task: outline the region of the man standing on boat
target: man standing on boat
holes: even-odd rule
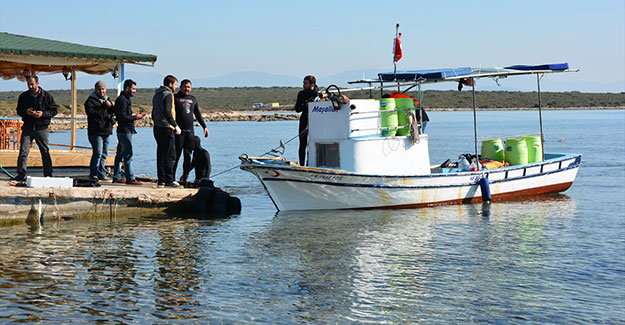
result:
[[[153,133],[157,144],[157,165],[158,187],[182,187],[174,180],[174,165],[176,157],[175,136],[182,133],[180,128],[176,122],[176,114],[174,102],[174,92],[176,89],[178,81],[176,77],[169,75],[163,79],[163,86],[159,87],[154,94],[152,116],[154,123]]]
[[[301,112],[299,123],[299,161],[301,166],[306,166],[306,152],[308,132],[308,103],[313,101],[318,95],[318,88],[316,84],[316,78],[311,75],[307,75],[303,81],[303,89],[298,93],[295,108],[296,112]]]
[[[136,84],[133,80],[129,79],[124,81],[124,90],[116,100],[114,110],[118,124],[117,131],[118,145],[115,159],[113,183],[124,183],[132,185],[141,185],[140,181],[136,180],[131,168],[131,163],[133,154],[132,141],[132,135],[136,133],[134,122],[144,117],[145,113],[132,114],[131,99],[136,92]],[[123,160],[124,165],[125,181],[121,178],[121,164]]]
[[[26,179],[28,154],[33,140],[35,140],[42,156],[42,160],[44,176],[52,177],[52,163],[48,145],[49,133],[48,127],[52,118],[58,113],[58,106],[55,102],[53,96],[39,86],[38,76],[29,74],[26,78],[27,85],[29,90],[24,92],[19,96],[17,106],[17,113],[21,116],[23,121],[22,132],[20,140],[20,149],[17,164],[17,175],[15,179],[19,181],[25,181]]]
[[[175,136],[176,157],[173,169],[175,175],[181,154],[184,153],[183,168],[183,173],[180,179],[181,184],[186,183],[188,175],[187,171],[191,169],[191,155],[194,148],[195,139],[193,122],[195,118],[204,130],[204,137],[208,137],[209,133],[200,111],[198,103],[195,97],[191,95],[192,85],[190,80],[184,79],[180,84],[180,89],[175,96],[175,120],[181,130],[181,134]]]
[[[114,113],[114,105],[106,94],[107,91],[105,82],[101,80],[95,83],[94,90],[90,95],[85,102],[85,109],[88,121],[88,138],[93,151],[90,163],[90,180],[95,181],[106,179],[106,174],[105,165],[108,154],[108,139],[112,132],[114,121],[113,115]]]

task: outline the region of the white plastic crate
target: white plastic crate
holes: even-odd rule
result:
[[[27,176],[26,183],[27,187],[32,188],[73,188],[73,179],[66,177],[62,178],[58,177],[35,177]]]

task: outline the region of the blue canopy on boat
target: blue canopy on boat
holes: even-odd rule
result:
[[[526,71],[539,70],[565,70],[569,69],[569,67],[568,63],[558,63],[554,64],[532,65],[516,65],[505,67],[505,69],[520,70]]]
[[[558,63],[554,64],[530,65],[514,65],[503,68],[474,68],[466,67],[419,70],[408,70],[393,72],[384,72],[378,74],[378,79],[360,80],[348,83],[371,83],[388,82],[411,83],[430,83],[444,81],[457,81],[460,79],[489,77],[494,78],[504,78],[511,75],[521,75],[573,71],[579,70],[570,70],[568,63]]]
[[[413,81],[421,79],[429,80],[442,79],[470,74],[472,70],[470,67],[462,67],[458,68],[449,68],[437,69],[419,70],[397,71],[397,73],[387,72],[379,73],[378,76],[382,81],[392,81],[396,80],[409,81]]]

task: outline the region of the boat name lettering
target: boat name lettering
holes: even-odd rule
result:
[[[332,112],[338,112],[331,106],[324,106],[314,105],[312,109],[312,112],[317,112],[323,114],[323,113]]]
[[[319,179],[330,180],[339,181],[343,179],[343,176],[333,175],[312,175],[311,178],[315,178]]]

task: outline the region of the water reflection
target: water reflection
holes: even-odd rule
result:
[[[536,320],[536,315],[545,315],[543,321],[558,320],[557,315],[546,313],[563,302],[555,298],[565,290],[582,289],[581,279],[574,279],[570,287],[557,281],[562,275],[552,262],[576,238],[568,238],[559,233],[576,221],[577,210],[575,201],[566,196],[552,196],[528,201],[452,206],[406,210],[330,211],[279,213],[273,218],[246,217],[217,221],[174,219],[126,218],[46,223],[36,233],[15,226],[0,235],[0,244],[4,247],[0,261],[0,299],[3,303],[0,319],[8,321],[59,321],[68,319],[115,322],[166,322],[184,319],[211,320],[255,320],[261,322],[425,322],[438,319],[506,321],[510,317]]]
[[[193,318],[194,312],[201,304],[199,295],[201,278],[211,275],[200,271],[203,250],[207,248],[203,237],[196,222],[181,221],[170,224],[168,228],[159,227],[156,231],[159,242],[155,256],[156,260],[156,272],[159,277],[155,277],[154,295],[156,296],[155,303],[157,312],[155,316],[160,319]]]
[[[475,317],[485,317],[476,310],[482,310],[484,304],[500,304],[501,291],[510,290],[510,301],[506,302],[527,313],[531,307],[531,298],[515,291],[531,283],[545,283],[536,270],[545,266],[545,218],[575,215],[575,202],[566,196],[556,196],[521,202],[492,203],[489,207],[478,205],[447,206],[410,210],[327,211],[278,213],[268,230],[255,236],[258,245],[270,246],[282,264],[299,266],[293,274],[300,295],[298,310],[321,310],[321,320],[333,320],[377,322],[390,319],[396,321],[417,320],[412,315],[436,315],[442,311],[461,315],[467,306],[476,305]],[[333,301],[329,306],[322,302]],[[510,286],[499,287],[502,283]]]

